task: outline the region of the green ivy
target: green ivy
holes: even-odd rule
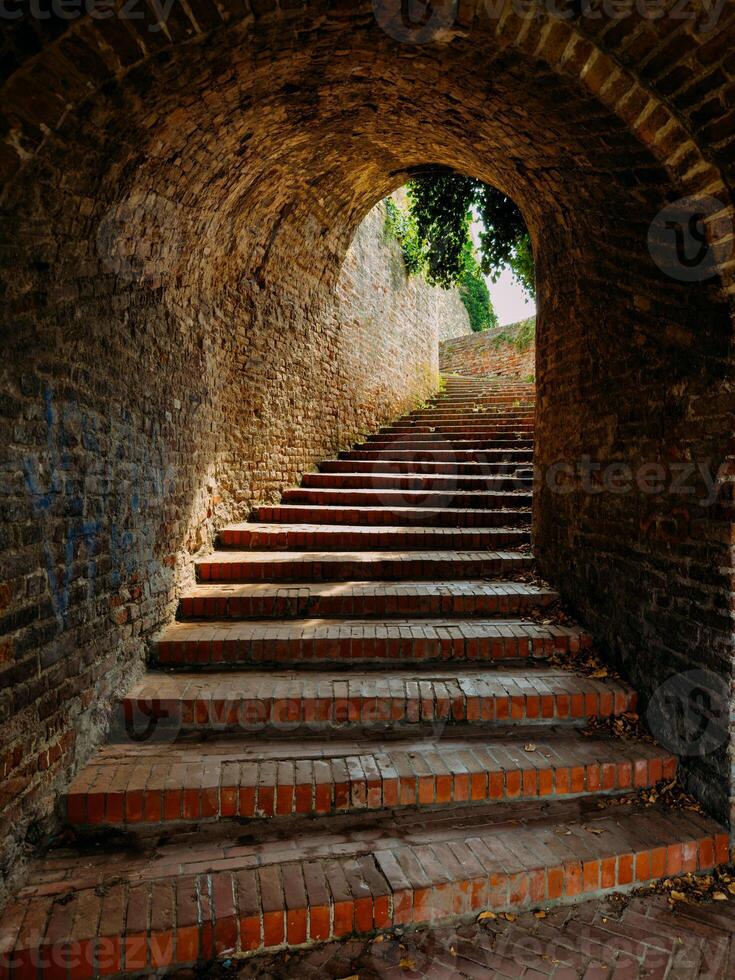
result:
[[[467,310],[472,330],[477,332],[497,326],[497,316],[493,308],[482,270],[476,259],[474,246],[469,235],[469,216],[461,232],[464,236],[459,254],[454,261],[456,268],[451,277],[440,272],[436,262],[436,254],[431,248],[415,217],[412,212],[402,210],[391,197],[385,201],[386,209],[384,233],[387,238],[397,241],[400,246],[407,275],[421,275],[429,284],[448,289],[457,286],[461,298]],[[458,225],[457,234],[461,234]]]
[[[471,242],[467,242],[463,254],[463,269],[458,285],[458,291],[468,313],[471,329],[477,332],[498,326],[498,319],[493,307],[483,273],[477,262],[474,249]]]
[[[517,351],[521,353],[531,348],[535,342],[535,329],[536,321],[534,316],[523,321],[505,327],[502,332],[496,335],[493,339],[493,345],[497,347],[507,344],[513,346]]]

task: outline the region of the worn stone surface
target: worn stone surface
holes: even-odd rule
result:
[[[405,363],[340,316],[339,271],[356,228],[373,205],[427,163],[448,164],[495,184],[516,198],[528,220],[538,261],[538,460],[543,474],[555,463],[617,462],[632,466],[702,463],[717,471],[732,449],[732,179],[735,166],[733,13],[727,4],[714,31],[671,17],[521,19],[513,10],[491,21],[485,4],[460,3],[454,29],[423,45],[379,27],[371,3],[201,1],[174,5],[161,31],[146,5],[144,20],[58,18],[3,21],[0,174],[2,178],[2,288],[5,333],[0,424],[2,443],[2,749],[3,851],[12,866],[30,822],[48,814],[55,794],[104,727],[108,700],[141,662],[146,641],[173,611],[176,581],[186,581],[191,555],[207,547],[216,524],[245,514],[253,500],[267,499],[322,455],[422,393],[433,371],[412,334],[407,384]],[[725,500],[704,507],[674,492],[590,492],[574,474],[561,494],[542,476],[536,490],[537,549],[543,570],[648,697],[673,672],[702,666],[729,688],[732,670],[731,512]],[[663,203],[697,191],[717,196],[723,210],[707,227],[722,247],[719,279],[691,285],[666,278],[651,260],[645,237]],[[727,727],[715,753],[687,761],[691,783],[720,816],[729,809],[731,765]]]
[[[302,952],[288,952],[215,966],[195,975],[217,977],[239,976],[243,980],[284,980],[297,976],[310,980],[343,980],[352,976],[367,980],[398,980],[405,977],[481,980],[505,978],[572,980],[605,980],[614,976],[643,980],[674,976],[683,980],[713,980],[730,976],[735,968],[735,914],[731,905],[681,905],[671,910],[667,899],[661,896],[627,898],[616,896],[547,912],[541,918],[530,911],[508,921],[502,916],[494,920],[451,927],[438,926],[390,933],[375,940],[352,940]],[[193,973],[178,970],[171,976],[183,980]]]

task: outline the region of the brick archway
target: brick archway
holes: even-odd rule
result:
[[[50,809],[56,791],[105,726],[104,708],[140,659],[145,642],[172,612],[178,568],[209,540],[215,523],[241,516],[336,444],[396,406],[355,392],[335,353],[344,342],[332,296],[345,252],[359,220],[415,166],[439,162],[497,184],[524,207],[539,259],[539,462],[622,461],[636,469],[648,463],[700,460],[718,470],[729,454],[732,260],[726,256],[720,281],[691,285],[662,277],[647,251],[646,230],[665,202],[686,193],[721,195],[725,207],[712,222],[713,240],[728,242],[733,145],[727,131],[732,72],[720,32],[703,40],[664,21],[631,25],[627,31],[504,15],[497,23],[462,3],[455,39],[441,45],[400,45],[377,27],[367,3],[345,12],[317,2],[292,11],[261,3],[254,15],[205,1],[177,6],[165,30],[148,32],[149,22],[73,20],[62,30],[31,24],[36,47],[9,25],[2,154],[4,221],[20,248],[2,272],[12,334],[4,371],[14,470],[8,514],[21,530],[9,541],[9,712],[14,718],[7,771],[20,789],[10,808],[20,830]],[[683,508],[667,497],[593,496],[577,486],[561,496],[542,484],[537,495],[538,549],[545,573],[561,583],[608,650],[649,695],[673,668],[701,667],[730,680],[730,517],[721,507]],[[729,808],[729,763],[725,744],[715,759],[690,761],[691,782],[719,815]],[[716,111],[673,75],[697,62],[699,81],[719,71]],[[292,390],[284,379],[308,379]]]

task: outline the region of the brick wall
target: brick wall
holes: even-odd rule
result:
[[[514,338],[520,324],[514,324],[467,336],[444,340],[440,345],[439,363],[441,372],[474,375],[492,374],[507,378],[528,379],[535,376],[535,347],[533,343],[525,349],[519,350]]]
[[[108,699],[130,680],[149,634],[171,613],[176,584],[219,523],[268,497],[321,455],[404,404],[406,390],[424,391],[433,368],[414,333],[404,359],[370,340],[389,328],[373,315],[369,335],[343,314],[350,292],[338,272],[361,218],[420,167],[439,162],[493,183],[516,198],[529,224],[538,260],[538,459],[545,471],[559,461],[711,462],[718,467],[730,452],[732,398],[732,181],[735,176],[733,24],[729,7],[709,33],[674,18],[521,18],[515,10],[490,22],[486,3],[461,2],[455,30],[428,44],[404,43],[376,24],[373,4],[202,1],[173,5],[165,25],[107,17],[3,22],[0,157],[4,338],[0,408],[3,572],[0,712],[3,842],[22,838],[30,820],[44,814],[72,766],[104,729]],[[700,665],[729,685],[732,672],[731,514],[725,506],[691,507],[675,494],[589,493],[576,479],[568,493],[553,492],[543,478],[537,489],[537,548],[545,574],[561,587],[608,652],[649,695],[671,672]],[[722,257],[718,278],[707,284],[674,283],[654,267],[645,242],[651,221],[671,199],[703,190],[723,201],[707,228]],[[732,768],[726,734],[716,754],[687,760],[688,776],[720,815],[727,810]]]
[[[154,305],[132,260],[115,278],[104,267],[110,256],[98,254],[97,286],[86,295],[77,286],[71,305],[57,304],[47,317],[20,317],[9,343],[0,413],[5,437],[3,517],[2,646],[0,650],[0,710],[3,723],[2,849],[6,872],[16,864],[18,839],[30,822],[48,817],[57,789],[104,732],[110,698],[124,690],[143,663],[148,638],[172,616],[177,589],[190,575],[192,556],[210,547],[217,525],[246,517],[253,503],[273,499],[315,462],[426,397],[437,385],[437,326],[456,319],[458,296],[405,277],[398,247],[382,238],[383,209],[379,205],[360,225],[337,278],[332,301],[299,319],[288,295],[274,295],[268,309],[246,318],[230,296],[223,308],[178,309],[175,296]]]

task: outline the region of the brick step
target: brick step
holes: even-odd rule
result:
[[[427,426],[454,427],[461,428],[470,426],[475,427],[481,426],[506,429],[516,427],[534,427],[535,421],[533,414],[526,416],[515,417],[506,413],[486,413],[478,411],[461,412],[448,417],[443,413],[432,417],[420,416],[409,416],[400,418],[383,426],[380,431],[399,428],[413,428]]]
[[[526,470],[533,465],[531,461],[501,462],[480,462],[476,461],[460,462],[424,461],[391,459],[389,453],[385,453],[385,458],[372,459],[348,458],[322,461],[319,465],[320,471],[324,473],[401,473],[476,475],[512,474],[519,470]],[[357,454],[348,454],[352,457]]]
[[[522,475],[514,475],[408,474],[401,474],[378,472],[362,473],[358,472],[336,473],[304,473],[301,486],[305,488],[349,489],[377,488],[416,490],[457,490],[480,491],[485,490],[496,491],[513,490],[526,486],[529,479]]]
[[[494,450],[503,450],[507,451],[518,450],[533,451],[533,439],[508,438],[482,439],[444,437],[440,434],[429,434],[432,438],[421,437],[400,439],[372,439],[356,445],[353,450],[373,451],[378,450],[401,450],[414,452],[420,450],[450,450],[457,452],[472,450],[480,450],[486,452]]]
[[[295,487],[284,490],[282,497],[283,503],[300,503],[316,505],[357,506],[377,506],[390,507],[411,506],[439,508],[457,507],[462,508],[500,508],[531,507],[532,493],[528,491],[448,490],[426,490],[392,489],[388,487],[343,489],[334,488]]]
[[[315,525],[303,524],[287,525],[276,523],[244,523],[223,528],[218,535],[222,547],[284,550],[313,548],[344,551],[347,547],[361,549],[368,547],[372,552],[381,549],[399,550],[436,548],[493,550],[507,546],[516,547],[530,541],[530,530],[514,528],[465,529],[434,527],[391,526],[374,528],[357,525]]]
[[[378,818],[372,812],[331,818],[339,827],[311,827],[300,836],[298,852],[287,848],[265,821],[247,841],[236,836],[162,841],[154,851],[113,855],[57,850],[38,862],[38,869],[4,913],[0,968],[7,975],[45,980],[56,977],[104,975],[147,975],[172,966],[193,966],[217,956],[238,956],[258,950],[322,942],[394,927],[440,922],[487,909],[513,911],[578,901],[580,896],[626,890],[665,876],[708,871],[728,858],[727,835],[719,825],[698,814],[627,803],[608,810],[597,810],[594,799],[549,802],[541,814],[537,801],[490,804],[423,813],[419,826],[411,809]]]
[[[436,401],[407,413],[402,417],[407,418],[422,417],[433,414],[454,414],[465,417],[475,414],[486,414],[490,416],[507,416],[512,417],[522,415],[533,417],[535,407],[533,403],[522,404],[520,400],[518,404],[485,405],[467,398],[463,404],[457,399]]]
[[[468,723],[475,725],[545,724],[621,714],[636,709],[636,693],[625,683],[608,678],[597,679],[546,666],[514,667],[464,665],[453,669],[445,665],[422,671],[384,667],[375,670],[249,671],[220,672],[150,672],[127,693],[121,704],[120,719],[124,719],[124,728],[113,731],[113,740],[169,742],[180,733],[188,731],[214,732],[243,731],[280,736],[300,731],[309,739],[317,732],[352,731],[408,731],[431,727]]]
[[[470,438],[474,439],[481,438],[489,439],[504,438],[532,439],[534,434],[534,423],[489,423],[485,422],[469,423],[448,423],[435,422],[386,426],[367,438],[377,440],[412,438],[425,438],[433,435],[453,439]]]
[[[446,419],[442,417],[436,419],[414,418],[402,418],[382,427],[379,431],[409,430],[437,428],[443,430],[462,430],[484,428],[491,430],[533,429],[535,425],[534,418],[509,418],[503,414],[496,417],[488,417],[481,414],[468,413],[455,419]]]
[[[275,583],[199,585],[185,593],[180,600],[179,613],[180,618],[224,619],[352,616],[356,617],[409,615],[414,616],[517,616],[549,605],[558,599],[557,593],[544,587],[507,581],[468,580],[464,581],[338,582],[314,583],[292,586]]]
[[[535,398],[526,393],[516,392],[500,395],[489,395],[478,392],[465,391],[435,399],[430,399],[424,407],[428,409],[449,407],[459,409],[471,409],[475,406],[482,405],[500,409],[531,408],[535,407]]]
[[[64,799],[64,817],[74,826],[107,825],[152,826],[215,822],[227,818],[258,819],[296,815],[323,815],[389,808],[445,806],[504,800],[543,799],[622,792],[653,785],[676,775],[677,761],[669,752],[648,742],[584,736],[577,728],[521,728],[511,734],[479,732],[420,738],[282,739],[274,740],[231,738],[163,745],[106,745],[74,779]]]
[[[446,551],[313,552],[309,551],[218,551],[195,562],[199,581],[325,581],[388,580],[490,577],[528,571],[533,567],[531,554],[509,551]]]
[[[338,461],[360,460],[365,461],[386,461],[435,462],[446,465],[463,465],[467,463],[490,467],[498,465],[530,465],[533,460],[533,448],[517,449],[512,447],[501,449],[479,450],[456,450],[440,447],[432,450],[370,449],[355,449],[339,452]]]
[[[424,527],[481,528],[531,525],[531,512],[529,508],[499,508],[491,510],[474,508],[465,509],[455,508],[360,506],[338,506],[298,504],[260,505],[255,512],[262,522],[279,523],[309,523],[340,526],[359,525],[373,528],[398,525]]]
[[[308,619],[221,621],[178,621],[168,627],[153,646],[152,661],[166,667],[289,666],[321,666],[348,667],[355,664],[371,665],[376,662],[387,665],[498,661],[539,659],[555,654],[574,653],[592,644],[591,636],[578,628],[552,625],[546,626],[519,620],[446,618],[365,620],[312,618]]]

